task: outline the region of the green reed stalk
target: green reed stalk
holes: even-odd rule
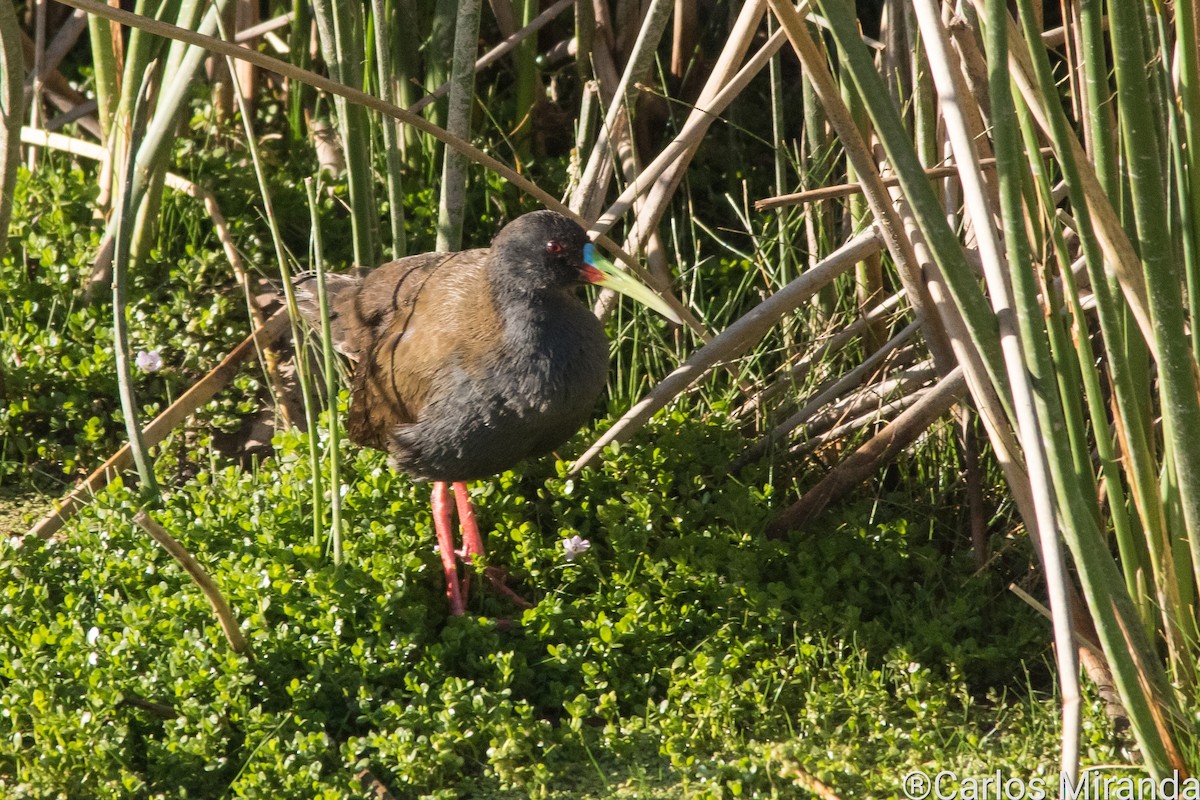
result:
[[[1125,582],[1095,525],[1095,510],[1086,513],[1073,507],[1083,498],[1069,495],[1062,497],[1064,512],[1074,512],[1073,523],[1064,526],[1064,535],[1073,554],[1081,584],[1114,679],[1151,774],[1157,778],[1166,775],[1173,765],[1167,749],[1174,747],[1171,722],[1174,700],[1154,649],[1140,624],[1137,610],[1125,587]],[[1121,337],[1114,298],[1110,295],[1087,201],[1082,192],[1081,166],[1075,162],[1069,140],[1073,135],[1058,100],[1057,91],[1030,0],[1020,0],[1019,10],[1026,41],[1035,43],[1030,52],[1037,88],[1045,102],[1045,112],[1051,136],[1066,181],[1080,238],[1089,270],[1106,347],[1110,360],[1119,409],[1123,402],[1137,408],[1128,374],[1124,369],[1122,354],[1110,348],[1109,336]],[[1128,453],[1139,460],[1134,472],[1152,468],[1151,450],[1132,446]],[[1148,511],[1154,497],[1141,497]],[[1127,423],[1122,409],[1118,414],[1117,424]],[[1144,481],[1148,476],[1143,472],[1139,477]]]
[[[157,501],[159,490],[142,435],[139,411],[131,372],[126,305],[126,278],[130,265],[130,249],[136,213],[132,192],[135,160],[131,151],[125,159],[125,177],[117,216],[112,275],[114,338],[119,393],[129,444],[140,480],[142,496],[148,501]],[[151,62],[144,71],[133,105],[128,135],[130,143],[141,141],[145,130],[157,63]]]
[[[329,438],[331,527],[330,532],[330,542],[333,562],[340,565],[342,561],[342,532],[340,462],[339,389],[337,367],[330,322],[330,311],[326,287],[325,268],[318,208],[312,178],[305,178],[305,187],[310,211],[312,238],[313,266],[316,276],[318,299],[322,325],[321,343],[322,347]]]
[[[391,258],[401,258],[407,251],[404,209],[404,194],[402,176],[403,168],[401,150],[402,133],[399,123],[393,119],[385,117],[378,120],[381,130],[387,167],[386,180],[388,199],[388,213],[391,235]],[[371,0],[377,76],[377,93],[383,101],[396,104],[392,50],[388,40],[388,17],[385,0]]]
[[[1063,407],[1064,398],[1055,391],[1058,384],[1046,328],[1055,326],[1042,313],[1039,281],[1035,278],[1027,235],[1022,176],[1027,174],[1007,67],[1007,6],[1003,0],[988,0],[985,47],[989,56],[988,85],[999,197],[1008,272],[1012,288],[1011,308],[1016,318],[1020,352],[1014,352],[1012,338],[1005,339],[1006,358],[1020,424],[1021,440],[1037,511],[1038,540],[1051,603],[1060,686],[1063,700],[1062,771],[1073,783],[1078,779],[1081,726],[1078,663],[1072,628],[1067,573],[1062,558],[1059,525],[1085,527],[1096,522],[1086,505],[1086,498],[1096,496],[1084,484],[1071,444],[1080,442],[1081,437],[1055,435],[1064,429],[1079,433],[1078,406]],[[994,234],[988,214],[972,211],[981,252],[986,262]],[[1003,275],[988,275],[988,284],[998,311],[1007,311]],[[964,184],[970,206],[972,187]],[[964,159],[956,142],[955,151],[960,161]],[[948,122],[952,137],[957,129]]]
[[[1200,152],[1196,152],[1200,145],[1200,54],[1195,47],[1186,44],[1196,42],[1200,31],[1200,5],[1193,0],[1182,0],[1176,4],[1175,21],[1178,58],[1175,71],[1178,76],[1177,92],[1179,105],[1179,117],[1182,124],[1182,146],[1175,148],[1181,162],[1176,185],[1180,195],[1182,223],[1181,228],[1188,256],[1186,260],[1189,316],[1192,321],[1200,320],[1200,256],[1196,255],[1200,247]],[[1193,355],[1200,362],[1200,331],[1194,323],[1191,330]]]
[[[7,251],[7,234],[11,216],[14,188],[20,156],[20,130],[24,114],[24,91],[25,69],[22,54],[20,29],[16,13],[11,0],[0,0],[0,131],[2,135],[0,142],[0,258]]]
[[[374,197],[374,177],[371,160],[370,121],[364,108],[339,96],[334,97],[338,128],[346,162],[346,175],[354,258],[359,266],[371,266],[377,263],[379,250],[377,228],[378,209]],[[340,83],[360,90],[364,87],[363,66],[365,59],[363,27],[363,9],[361,0],[338,2],[331,0],[315,0],[313,7],[322,52],[331,78]]]
[[[1120,128],[1127,145],[1128,171],[1140,254],[1146,279],[1149,307],[1157,336],[1153,346],[1157,359],[1167,457],[1172,461],[1178,483],[1179,499],[1194,569],[1200,571],[1200,446],[1200,391],[1184,307],[1180,277],[1175,267],[1181,257],[1174,244],[1163,168],[1165,164],[1154,120],[1162,118],[1162,112],[1151,105],[1151,89],[1141,31],[1141,10],[1132,3],[1110,4],[1110,34],[1113,50]]]
[[[523,160],[528,158],[532,127],[532,117],[538,101],[537,97],[540,80],[537,63],[537,37],[529,37],[521,42],[513,52],[513,58],[516,74],[514,126],[521,132],[517,138],[517,154]],[[537,0],[514,0],[514,5],[518,12],[517,29],[522,28],[530,24],[539,11]]]
[[[453,135],[465,140],[470,138],[471,111],[474,104],[475,64],[478,47],[478,32],[482,0],[461,0],[455,24],[454,45],[446,129]],[[444,148],[436,248],[441,251],[455,251],[462,248],[463,215],[465,211],[468,161],[462,154],[451,148]]]
[[[113,24],[107,20],[93,15],[88,15],[88,22],[92,59],[94,91],[96,95],[99,126],[106,142],[112,133],[112,122],[119,99],[120,91],[118,69],[112,38]],[[17,50],[8,51],[6,42],[6,52],[20,52],[19,43]]]
[[[309,3],[305,0],[293,0],[292,5],[293,19],[288,40],[290,54],[296,66],[307,71],[311,65],[311,58],[309,46],[311,19]],[[311,87],[300,81],[290,80],[288,84],[288,127],[292,142],[305,141],[307,128],[305,113],[310,106],[310,100],[313,94]]]

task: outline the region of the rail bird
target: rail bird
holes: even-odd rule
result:
[[[451,614],[463,615],[471,572],[459,580],[456,556],[470,563],[485,552],[465,482],[487,477],[559,447],[588,421],[608,376],[608,342],[601,324],[580,300],[578,288],[588,283],[612,288],[678,321],[672,309],[653,291],[616,268],[600,254],[579,225],[558,213],[538,210],[515,219],[496,235],[489,248],[420,254],[396,260],[361,275],[331,274],[325,278],[333,346],[354,363],[347,432],[353,442],[387,452],[392,466],[418,481],[432,481],[432,511]],[[299,311],[319,332],[321,319],[316,277],[308,273],[294,279]],[[455,549],[452,528],[451,486],[462,532],[462,548]],[[504,586],[500,570],[486,568],[485,577],[518,602],[524,602]]]

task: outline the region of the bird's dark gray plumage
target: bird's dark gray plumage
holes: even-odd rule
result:
[[[524,458],[546,454],[566,441],[587,421],[606,382],[609,346],[600,323],[578,297],[587,236],[573,221],[546,210],[524,215],[503,229],[488,249],[414,255],[382,266],[362,276],[328,275],[326,280],[334,347],[355,361],[348,431],[353,442],[387,451],[396,467],[419,480],[467,481],[509,469]],[[305,275],[295,281],[301,313],[317,327],[320,323],[315,276]]]

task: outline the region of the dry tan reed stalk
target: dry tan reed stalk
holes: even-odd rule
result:
[[[601,201],[614,174],[612,167],[614,155],[627,183],[636,180],[641,165],[635,147],[630,115],[632,100],[636,97],[633,87],[645,79],[649,73],[670,11],[669,0],[655,0],[646,10],[638,35],[624,71],[618,79],[612,53],[600,37],[593,44],[592,55],[600,96],[608,105],[603,122],[598,131],[579,183],[572,195],[571,204],[588,219]],[[649,272],[662,282],[669,284],[671,278],[664,245],[655,229],[650,232],[650,243],[645,249]],[[596,308],[597,315],[603,319],[615,307],[616,297],[610,289],[600,293]],[[636,221],[641,203],[640,199],[634,206],[633,231],[637,231]],[[625,245],[627,250],[630,246],[628,239]]]
[[[395,795],[373,774],[369,768],[364,768],[355,774],[356,779],[359,781],[363,788],[372,794],[376,800],[395,800]]]
[[[788,457],[796,459],[802,458],[831,445],[862,434],[865,429],[877,427],[881,422],[889,421],[916,404],[930,391],[929,380],[938,378],[933,368],[915,372],[907,377],[864,388],[859,395],[850,398],[850,402],[828,409],[823,414],[820,426],[805,426],[797,442],[788,448]],[[884,389],[901,392],[900,396],[886,402],[881,402]],[[878,386],[881,394],[873,394]],[[880,462],[875,469],[882,467],[885,462]]]
[[[1014,287],[1016,280],[997,223],[1001,209],[998,186],[987,181],[978,161],[985,136],[977,104],[970,102],[959,62],[951,45],[936,0],[918,0],[914,6],[936,88],[947,138],[960,169],[959,182],[962,188],[964,215],[981,256],[989,302],[997,322],[1000,348],[1011,394],[1013,426],[1022,450],[1034,516],[1037,525],[1032,525],[1051,604],[1062,710],[1061,770],[1073,780],[1078,777],[1082,726],[1078,663],[1072,641],[1069,581],[1059,529],[1059,514],[1052,481],[1050,459],[1042,443],[1035,392],[1026,355],[1028,344],[1021,341]],[[963,36],[959,40],[965,53],[977,52],[974,38]]]
[[[816,392],[802,407],[748,448],[734,461],[730,468],[736,471],[764,455],[797,428],[803,425],[824,408],[860,385],[881,368],[920,328],[915,320],[857,366]]]
[[[723,81],[725,71],[713,71],[706,89],[715,85],[719,87],[707,102],[703,93],[679,133],[636,178],[593,225],[591,230],[607,232],[631,207],[637,209],[635,219],[623,247],[635,252],[643,249],[658,230],[658,224],[681,178],[707,130],[721,112],[738,96],[748,83],[766,67],[771,57],[782,45],[782,37],[776,34],[727,81]],[[602,295],[597,307],[598,316],[606,314],[613,301],[612,292]]]
[[[927,360],[908,368],[896,371],[878,381],[858,388],[851,393],[822,408],[795,428],[797,443],[789,452],[800,453],[825,445],[825,441],[816,442],[814,447],[809,447],[810,443],[828,434],[831,440],[845,437],[849,433],[855,433],[863,427],[857,420],[865,420],[872,414],[877,414],[882,411],[887,402],[903,402],[907,397],[916,395],[918,391],[930,385],[937,377],[931,361]],[[854,424],[848,424],[846,420],[856,420]]]
[[[697,351],[682,365],[660,382],[594,443],[571,467],[572,473],[576,473],[593,460],[609,443],[625,441],[660,409],[715,366],[738,357],[755,344],[785,315],[792,312],[834,279],[849,270],[865,256],[879,251],[881,244],[877,228],[872,226],[758,305]]]
[[[27,75],[26,84],[27,90],[32,89],[34,80],[45,82],[49,77],[51,72],[56,71],[61,63],[87,27],[87,15],[81,11],[76,10],[64,20],[42,54],[39,75]]]
[[[761,211],[791,206],[802,205],[859,194],[863,193],[863,184],[856,182],[820,187],[806,191],[764,198],[755,201],[754,205],[755,209]],[[957,176],[959,167],[951,165],[927,168],[924,173],[931,179],[947,178]],[[881,177],[883,185],[890,188],[900,185],[896,176],[885,175]],[[979,165],[989,169],[994,169],[997,161],[993,156],[979,159]],[[1049,155],[1053,152],[1050,147],[1041,148],[1042,155]]]
[[[763,67],[769,59],[769,54],[757,68],[737,68],[752,39],[754,30],[747,31],[748,23],[744,23],[733,31],[696,104],[678,134],[651,162],[591,226],[590,230],[597,233],[607,233],[632,206],[634,199],[650,191],[664,179],[665,173],[680,161],[688,162],[708,128],[717,117]],[[762,2],[758,0],[744,7],[739,19],[754,15]],[[742,35],[734,37],[739,29]]]
[[[215,614],[230,646],[235,652],[253,659],[253,653],[249,642],[245,637],[230,608],[211,576],[182,545],[144,511],[140,511],[134,517],[134,522],[151,536],[178,562],[204,595]]]
[[[776,753],[776,759],[786,762],[780,770],[781,777],[789,779],[805,790],[811,793],[821,800],[842,800],[833,788],[799,765],[791,761],[780,753]]]
[[[814,366],[840,350],[873,325],[895,314],[906,292],[902,289],[840,329],[823,341],[804,352],[784,374],[755,395],[735,411],[734,416],[740,419],[746,418],[762,409],[765,403],[794,388]]]
[[[843,496],[868,478],[910,444],[966,394],[966,384],[961,367],[956,367],[950,374],[940,380],[938,384],[857,450],[831,469],[819,482],[773,520],[767,530],[768,537],[779,538],[791,530],[802,527],[830,503]]]

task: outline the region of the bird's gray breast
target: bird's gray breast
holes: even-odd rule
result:
[[[589,311],[573,299],[569,308],[548,314],[535,326],[506,324],[509,347],[498,348],[503,354],[495,363],[495,385],[505,396],[496,398],[506,415],[516,416],[516,428],[526,428],[531,456],[559,446],[587,422],[606,383],[608,364],[608,344],[602,326]]]
[[[503,342],[499,340],[485,361],[484,374],[477,373],[478,365],[447,365],[439,390],[431,397],[414,425],[405,425],[393,433],[397,465],[417,478],[452,481],[476,479],[507,470],[525,458],[543,455],[560,446],[589,420],[607,379],[608,343],[600,323],[580,303],[572,301],[573,307],[529,320],[506,320]]]

